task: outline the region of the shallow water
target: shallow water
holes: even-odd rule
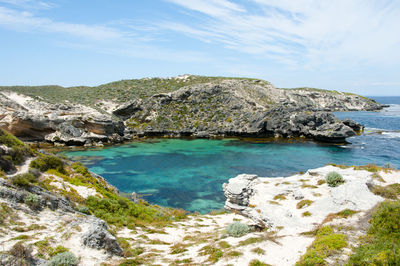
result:
[[[80,160],[94,172],[103,176],[112,184],[122,191],[129,193],[133,191],[144,195],[145,199],[152,203],[204,213],[222,208],[225,200],[222,190],[222,184],[230,178],[242,173],[256,174],[260,176],[285,176],[309,169],[320,167],[329,163],[356,165],[371,163],[382,165],[389,163],[396,167],[400,167],[400,121],[400,105],[395,105],[381,112],[358,112],[336,113],[339,118],[349,117],[357,121],[367,125],[366,134],[348,139],[352,144],[342,146],[332,145],[323,145],[310,142],[304,143],[259,143],[232,139],[212,140],[154,139],[101,149],[89,149],[85,151],[77,151],[65,152],[72,160]]]

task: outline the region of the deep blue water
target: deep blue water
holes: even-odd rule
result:
[[[225,200],[221,185],[230,178],[242,173],[253,173],[262,176],[285,176],[312,168],[317,168],[329,163],[356,165],[375,163],[379,165],[389,164],[400,168],[400,97],[377,98],[378,102],[392,104],[391,107],[379,112],[357,112],[335,113],[338,118],[351,118],[367,126],[365,134],[347,139],[352,143],[347,145],[324,145],[311,142],[303,143],[261,143],[231,139],[213,140],[154,139],[101,149],[89,149],[85,151],[73,151],[64,153],[74,160],[80,160],[94,172],[103,176],[112,184],[125,193],[135,192],[145,194],[144,198],[150,202],[164,206],[183,208],[190,211],[198,211],[203,213],[222,208]]]

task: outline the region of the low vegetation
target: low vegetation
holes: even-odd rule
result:
[[[33,156],[34,152],[31,148],[27,146],[21,141],[19,139],[8,133],[2,129],[0,129],[0,145],[4,145],[11,149],[10,150],[9,154],[0,156],[0,170],[5,172],[9,170],[4,168],[9,168],[9,166],[18,165],[22,163],[24,159],[28,157]]]
[[[32,247],[23,245],[21,242],[17,242],[19,243],[14,244],[14,246],[10,249],[8,253],[13,256],[15,257],[14,262],[13,260],[14,265],[32,265],[33,259],[34,259],[32,255]]]
[[[64,164],[62,160],[58,157],[53,155],[49,155],[39,154],[39,157],[34,160],[30,163],[30,167],[37,169],[43,172],[45,172],[48,170],[53,169],[63,174],[67,173],[66,172],[64,168]]]
[[[347,218],[352,216],[357,213],[359,212],[350,209],[346,209],[344,210],[336,213],[332,213],[327,216],[324,220],[323,223],[326,223],[332,221],[334,219],[338,219],[343,218],[347,219]]]
[[[216,263],[224,254],[224,252],[220,249],[216,247],[211,245],[206,245],[208,246],[204,246],[199,252],[199,255],[204,256],[208,256],[207,262],[208,261],[212,263]]]
[[[267,264],[256,259],[255,259],[251,261],[250,260],[249,266],[267,266],[270,264]]]
[[[247,239],[243,240],[238,243],[238,246],[244,246],[253,244],[262,242],[266,240],[266,238],[262,236],[258,237],[251,237]]]
[[[324,226],[317,231],[315,240],[309,248],[308,248],[306,253],[301,257],[300,261],[296,263],[297,266],[316,265],[325,265],[326,263],[325,259],[330,256],[338,252],[342,249],[347,246],[346,236],[342,234],[335,234],[333,228],[329,226]]]
[[[38,184],[38,180],[36,176],[35,176],[31,173],[23,173],[25,174],[20,174],[12,177],[10,180],[12,184],[18,186],[22,187],[26,187],[30,186],[34,184]]]
[[[328,173],[325,179],[328,184],[328,186],[332,187],[336,187],[345,182],[343,178],[339,173],[335,172],[331,172],[329,173]]]
[[[231,224],[226,228],[227,233],[231,236],[236,237],[240,237],[247,234],[250,230],[248,226],[245,224],[239,222],[235,222]]]
[[[256,254],[260,255],[264,255],[266,253],[265,250],[258,247],[251,250],[251,251]]]
[[[370,223],[371,225],[368,231],[368,236],[361,239],[361,243],[358,248],[355,249],[349,260],[348,265],[400,265],[400,201],[385,201],[379,205],[373,214]]]
[[[78,260],[73,253],[69,252],[62,252],[64,253],[60,253],[51,258],[49,262],[45,265],[48,266],[61,266],[59,265],[68,266],[74,266],[78,265],[79,261]]]
[[[39,199],[37,195],[35,194],[29,193],[25,196],[24,201],[24,203],[28,205],[33,210],[38,208],[39,204]]]
[[[15,219],[16,217],[16,215],[13,209],[9,207],[6,203],[0,203],[0,226],[4,226],[10,219]]]
[[[380,196],[387,199],[394,199],[392,200],[398,199],[398,195],[400,194],[400,184],[390,184],[392,185],[383,186],[375,185],[369,188],[373,194]]]
[[[312,200],[304,199],[306,200],[302,200],[297,203],[296,208],[298,209],[302,209],[302,208],[310,206],[313,202]]]
[[[190,76],[185,79],[170,78],[148,78],[127,80],[123,80],[109,83],[94,87],[81,86],[64,88],[60,86],[8,86],[0,87],[0,91],[5,90],[12,91],[26,95],[36,99],[39,98],[51,103],[60,103],[67,101],[74,103],[84,104],[90,106],[100,109],[102,105],[101,101],[114,100],[112,101],[123,102],[127,99],[135,99],[139,98],[144,99],[156,94],[173,92],[185,86],[213,82],[217,83],[227,79],[236,79],[234,78],[195,76]],[[251,82],[253,79],[242,78]],[[267,81],[261,81],[262,83],[269,84]]]
[[[286,200],[286,195],[284,194],[279,194],[275,196],[274,196],[273,200]]]

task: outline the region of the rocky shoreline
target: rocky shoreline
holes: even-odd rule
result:
[[[108,143],[119,143],[140,137],[187,137],[206,138],[221,137],[302,138],[325,142],[334,142],[341,143],[362,130],[362,126],[350,120],[342,121],[335,118],[330,112],[335,111],[358,111],[363,110],[374,111],[382,109],[384,106],[364,97],[352,94],[304,88],[298,89],[278,89],[268,82],[260,80],[224,78],[211,78],[188,75],[169,79],[157,80],[151,93],[144,89],[153,84],[155,79],[129,81],[135,84],[139,81],[141,87],[125,85],[124,81],[103,85],[96,88],[82,88],[74,92],[83,94],[65,101],[72,88],[55,87],[49,90],[49,94],[53,90],[59,93],[56,100],[44,94],[39,95],[41,87],[0,87],[0,127],[25,140],[34,141],[43,141],[59,145],[93,146]],[[132,98],[120,98],[102,99],[99,90],[110,94],[116,89],[120,94],[129,93]]]
[[[8,133],[0,130],[0,160],[12,164],[6,169],[0,164],[0,242],[3,249],[0,253],[0,265],[47,265],[60,257],[74,259],[73,265],[172,265],[205,265],[262,265],[266,263],[273,265],[286,265],[345,264],[353,252],[362,245],[367,234],[372,211],[380,202],[397,205],[400,194],[400,170],[373,165],[359,166],[345,166],[331,165],[287,177],[261,178],[255,175],[243,174],[229,180],[223,187],[226,198],[225,208],[232,213],[221,211],[204,215],[152,205],[139,199],[133,201],[123,197],[101,177],[90,172],[83,165],[32,149]],[[245,229],[240,235],[228,228],[238,224]],[[381,257],[378,249],[376,258],[386,262],[386,257]],[[328,178],[333,173],[334,179]]]

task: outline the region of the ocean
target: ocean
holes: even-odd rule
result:
[[[192,140],[178,139],[151,139],[103,148],[89,149],[82,151],[62,152],[73,160],[79,160],[92,171],[106,178],[108,182],[115,186],[122,192],[130,193],[134,191],[153,204],[183,209],[194,212],[206,213],[212,210],[223,208],[225,198],[222,191],[222,184],[230,178],[242,173],[255,174],[265,177],[287,176],[331,163],[350,165],[361,165],[374,162],[378,165],[390,165],[399,169],[400,165],[400,97],[374,97],[378,102],[391,105],[380,112],[338,112],[334,114],[339,118],[350,118],[365,125],[366,129],[363,135],[348,138],[349,144],[343,145],[331,145],[312,142],[288,143],[245,141],[234,139],[213,140],[199,139]]]

